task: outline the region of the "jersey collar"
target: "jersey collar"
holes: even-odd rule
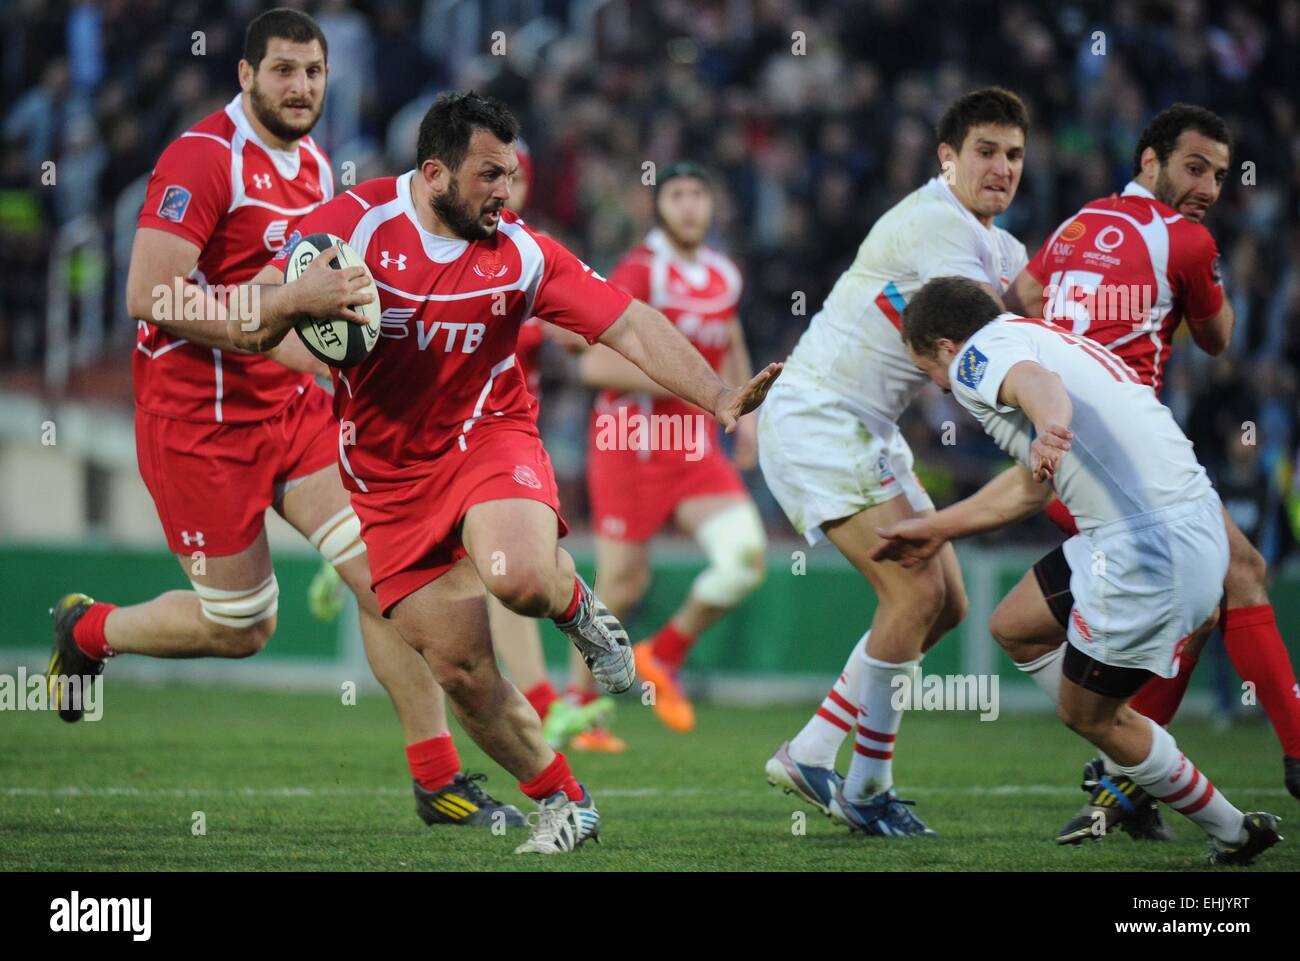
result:
[[[1146,188],[1142,186],[1135,181],[1130,181],[1126,186],[1122,192],[1122,196],[1137,196],[1149,199],[1157,200],[1154,194]]]
[[[934,176],[925,187],[937,192],[948,202],[976,226],[991,233],[994,225],[985,226],[956,196],[949,184],[940,176]]]
[[[416,171],[412,170],[398,178],[396,183],[397,195],[403,211],[417,232],[425,254],[428,259],[437,263],[451,263],[463,255],[469,246],[469,241],[459,238],[450,238],[432,233],[422,226],[417,215],[411,188],[411,184]]]
[[[300,166],[300,152],[298,148],[288,151],[272,148],[261,139],[245,113],[242,102],[242,94],[237,94],[225,108],[226,113],[234,124],[239,133],[267,153],[280,175],[289,181],[297,178]]]

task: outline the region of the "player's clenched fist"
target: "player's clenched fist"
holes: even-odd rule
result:
[[[884,528],[877,529],[880,542],[869,552],[873,561],[895,561],[905,568],[912,568],[933,556],[945,544],[945,539],[934,527],[930,519],[926,517],[916,517],[903,520]]]
[[[740,417],[758,407],[783,369],[783,363],[770,363],[746,384],[737,388],[730,388],[719,395],[718,405],[715,410],[715,417],[729,435],[735,430]]]
[[[1053,424],[1048,426],[1035,437],[1031,445],[1031,467],[1034,480],[1041,483],[1049,481],[1055,477],[1065,453],[1071,449],[1072,431],[1061,425]]]

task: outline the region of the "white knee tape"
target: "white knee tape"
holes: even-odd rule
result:
[[[736,605],[762,581],[764,573],[765,536],[760,516],[752,503],[747,501],[725,509],[702,523],[696,531],[696,538],[708,557],[710,564],[693,582],[691,594],[697,600],[714,606],[727,607]]]
[[[359,519],[350,506],[340,511],[319,527],[309,538],[313,547],[318,550],[329,564],[337,566],[365,552],[366,548],[361,538],[361,527]]]
[[[239,629],[246,628],[275,615],[278,609],[278,584],[273,573],[268,579],[256,587],[236,590],[226,590],[209,587],[192,581],[192,585],[199,596],[203,614],[212,622]]]

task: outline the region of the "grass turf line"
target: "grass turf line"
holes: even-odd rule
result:
[[[686,737],[667,732],[636,700],[621,701],[617,729],[631,744],[623,756],[569,754],[574,770],[593,792],[604,817],[605,843],[556,858],[523,858],[510,853],[526,833],[425,827],[414,815],[398,723],[383,695],[361,695],[354,707],[326,694],[283,693],[182,685],[161,687],[107,684],[103,721],[68,726],[49,713],[6,712],[0,766],[0,870],[674,870],[1181,870],[1202,868],[1205,844],[1199,829],[1166,809],[1179,840],[1168,845],[1136,844],[1121,834],[1078,848],[1057,848],[1050,836],[1085,799],[1076,782],[1089,748],[1047,716],[1008,716],[983,724],[972,714],[915,714],[904,719],[895,771],[901,796],[918,800],[917,812],[942,838],[897,842],[857,837],[764,783],[763,763],[777,744],[797,731],[811,708],[700,708],[697,730]],[[1281,792],[1280,750],[1267,726],[1247,723],[1218,734],[1202,722],[1174,724],[1180,745],[1242,810],[1269,810],[1292,822],[1298,802]],[[509,778],[460,733],[457,743],[466,767],[489,772],[488,789],[498,797],[531,809]],[[1263,869],[1300,871],[1300,843],[1288,840],[1260,860]],[[195,810],[206,815],[206,836],[190,833]]]

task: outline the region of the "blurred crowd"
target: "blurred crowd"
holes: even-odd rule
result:
[[[359,177],[398,172],[412,164],[415,125],[434,94],[450,87],[472,87],[500,96],[518,112],[537,176],[526,218],[557,235],[597,268],[608,270],[652,222],[645,166],[687,157],[705,164],[718,178],[716,244],[738,261],[747,281],[742,313],[756,364],[785,356],[878,215],[937,171],[933,126],[946,103],[975,86],[997,82],[1023,95],[1033,120],[1021,190],[1002,223],[1034,251],[1054,227],[1086,200],[1121,188],[1130,177],[1133,145],[1149,116],[1176,99],[1199,103],[1223,114],[1238,139],[1224,195],[1207,220],[1223,254],[1225,283],[1237,311],[1237,331],[1227,356],[1212,360],[1181,339],[1169,368],[1165,399],[1187,429],[1243,529],[1276,561],[1289,550],[1300,521],[1296,484],[1300,285],[1300,0],[1274,2],[918,0],[325,0],[290,3],[316,15],[330,43],[331,90],[318,138],[339,164],[354,161]],[[30,368],[42,359],[50,252],[66,224],[91,222],[104,232],[107,261],[74,261],[69,284],[98,271],[119,271],[136,210],[129,203],[165,143],[234,94],[244,23],[270,4],[248,0],[12,0],[0,16],[4,115],[0,127],[0,370]],[[928,392],[906,423],[924,478],[941,503],[976,487],[1004,461],[946,398]],[[558,473],[579,478],[586,395],[550,376],[543,410]],[[124,371],[133,328],[119,304],[109,302],[110,346]],[[753,484],[776,529],[786,529],[756,473]],[[941,444],[942,424],[958,424],[958,444]],[[58,183],[43,182],[53,160]]]

